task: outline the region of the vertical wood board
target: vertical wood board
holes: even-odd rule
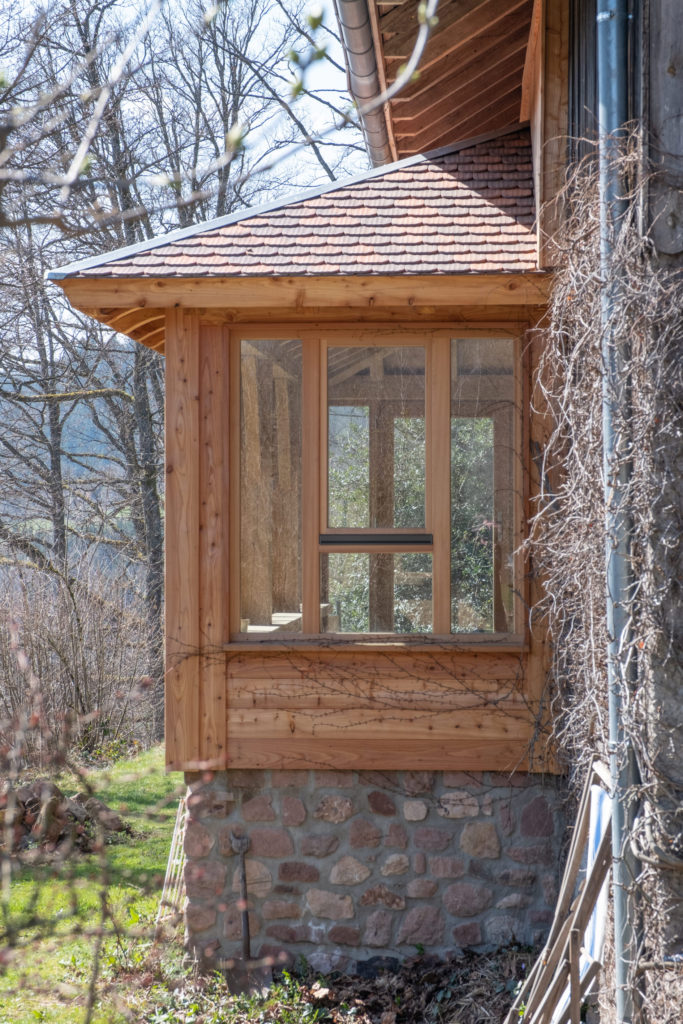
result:
[[[165,515],[166,671],[166,755],[168,768],[177,768],[197,759],[199,748],[198,654],[200,645],[199,622],[199,526],[198,505],[199,483],[199,368],[198,319],[175,308],[166,315],[166,511]]]
[[[199,671],[198,685],[200,706],[199,729],[199,758],[220,766],[225,761],[226,729],[226,669],[223,645],[229,626],[227,611],[228,587],[228,515],[229,499],[228,441],[229,390],[228,335],[224,328],[199,324],[199,483],[198,490],[199,512],[199,639],[202,655],[198,665]]]
[[[543,70],[542,144],[540,190],[539,227],[539,265],[544,268],[553,264],[552,238],[559,226],[561,211],[558,195],[564,183],[567,154],[568,110],[569,24],[569,0],[546,0]]]

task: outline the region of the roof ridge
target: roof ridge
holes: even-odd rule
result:
[[[160,247],[276,211],[289,206],[293,206],[332,192],[391,174],[398,170],[424,163],[492,141],[523,130],[529,126],[528,122],[460,141],[423,154],[417,154],[389,164],[370,169],[366,172],[287,196],[256,207],[251,207],[185,228],[180,228],[131,245],[79,260],[46,272],[45,279],[49,281],[58,281],[81,271],[93,269],[101,265],[114,263],[139,253],[150,252]]]

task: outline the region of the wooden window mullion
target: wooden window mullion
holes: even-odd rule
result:
[[[303,341],[303,408],[302,412],[303,448],[302,473],[302,629],[304,634],[320,633],[320,560],[318,546],[321,518],[321,477],[324,471],[326,481],[327,468],[321,457],[321,430],[323,414],[326,418],[326,389],[321,389],[321,356],[319,339],[306,336]]]
[[[450,337],[436,334],[429,349],[430,355],[428,378],[428,401],[431,408],[427,438],[427,491],[433,537],[433,629],[435,635],[448,635],[451,630],[450,595]]]

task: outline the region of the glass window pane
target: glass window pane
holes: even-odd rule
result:
[[[331,346],[328,351],[328,527],[333,528],[423,528],[425,524],[425,351],[423,346]]]
[[[321,631],[328,633],[432,633],[432,554],[424,552],[386,553],[344,552],[322,554],[321,559]]]
[[[240,551],[240,603],[241,631],[253,632],[301,631],[301,579],[302,345],[300,341],[243,341],[241,346]]]
[[[330,405],[328,423],[328,450],[329,502],[328,519],[331,526],[353,528],[365,528],[369,526],[369,407],[361,405]]]
[[[451,627],[453,632],[512,632],[514,628],[514,469],[515,465],[514,364],[514,342],[510,339],[458,339],[452,341],[451,376]]]

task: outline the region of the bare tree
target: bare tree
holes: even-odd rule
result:
[[[4,485],[0,509],[0,540],[7,563],[22,574],[24,592],[34,583],[42,595],[47,577],[85,622],[89,589],[79,569],[87,560],[98,577],[115,565],[118,580],[128,576],[135,607],[144,610],[141,643],[157,697],[156,736],[162,731],[163,478],[162,471],[163,368],[160,357],[69,310],[60,294],[42,284],[46,270],[69,260],[148,238],[167,229],[230,213],[291,187],[291,171],[257,172],[303,141],[308,159],[298,158],[301,183],[333,178],[347,151],[337,138],[317,143],[311,124],[312,100],[293,98],[292,70],[307,64],[315,42],[300,5],[284,8],[267,0],[252,0],[236,8],[223,2],[207,11],[199,0],[187,4],[157,3],[139,15],[120,0],[58,0],[33,20],[19,7],[2,43],[12,67],[0,96],[0,224],[6,272],[0,284],[0,409],[7,427],[0,438]],[[342,102],[321,100],[330,117],[339,117]],[[106,607],[94,591],[91,611]],[[75,700],[75,710],[83,714],[89,701]],[[83,691],[96,692],[98,687],[82,682]]]

